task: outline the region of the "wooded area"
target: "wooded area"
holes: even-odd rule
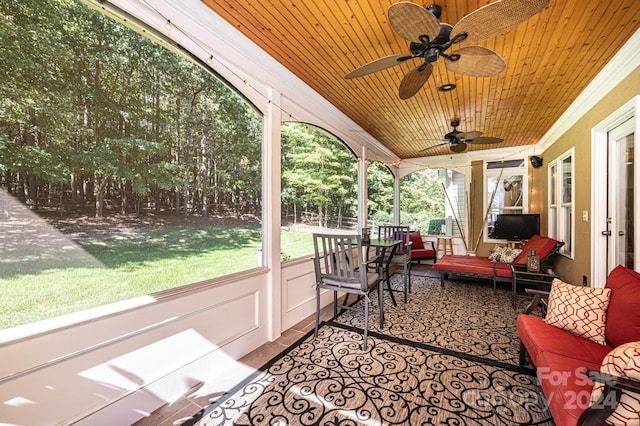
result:
[[[53,206],[66,212],[93,208],[96,216],[111,213],[140,213],[145,209],[206,216],[211,211],[244,208],[260,212],[262,118],[243,99],[199,65],[184,59],[78,2],[57,0],[29,0],[3,5],[1,31],[2,57],[2,107],[0,144],[2,176],[2,186],[34,210]]]

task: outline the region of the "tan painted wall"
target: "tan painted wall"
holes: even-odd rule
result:
[[[582,211],[588,211],[591,219],[591,129],[601,122],[635,96],[640,94],[640,68],[636,68],[633,72],[610,92],[543,153],[544,165],[538,169],[534,175],[534,182],[541,183],[542,187],[535,188],[544,194],[542,215],[546,226],[547,192],[547,164],[573,147],[575,147],[575,188],[576,192],[575,207],[575,219],[576,233],[574,245],[574,259],[570,259],[563,256],[557,256],[556,270],[563,279],[574,284],[582,284],[583,275],[587,277],[587,282],[591,285],[590,273],[591,259],[590,248],[591,244],[590,231],[591,223],[582,221]]]
[[[555,270],[565,281],[576,284],[582,284],[583,275],[587,277],[587,281],[591,286],[590,271],[590,248],[591,244],[590,233],[591,223],[582,221],[582,211],[588,211],[591,219],[591,132],[593,128],[635,96],[640,94],[640,68],[637,68],[590,110],[584,115],[566,132],[546,150],[541,155],[543,159],[543,166],[535,169],[529,164],[529,182],[530,212],[541,214],[541,234],[547,235],[547,184],[548,164],[575,146],[575,184],[576,188],[575,211],[575,220],[576,232],[574,244],[574,259],[561,256],[555,256]],[[482,162],[472,162],[471,202],[472,206],[483,206],[482,184],[483,180]],[[486,213],[480,208],[472,210],[471,231],[470,241],[474,244]],[[487,256],[494,245],[481,242],[477,250],[477,256]]]

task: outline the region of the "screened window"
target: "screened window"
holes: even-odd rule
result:
[[[334,136],[323,130],[313,126],[301,123],[287,122],[282,125],[281,137],[282,143],[281,153],[282,157],[281,208],[282,215],[281,246],[281,259],[287,260],[313,254],[312,232],[325,232],[330,229],[357,229],[357,159],[344,143]]]
[[[394,176],[390,170],[385,164],[378,162],[372,162],[367,166],[368,208],[368,223],[371,228],[376,230],[378,225],[390,225],[395,223],[394,218],[394,188],[395,180]]]
[[[548,213],[549,219],[549,236],[565,243],[560,252],[572,258],[573,254],[574,206],[574,187],[573,183],[574,179],[574,150],[572,149],[550,163],[548,167],[549,197],[548,203],[549,207]]]
[[[499,241],[494,237],[495,222],[498,214],[523,214],[528,212],[528,191],[527,168],[525,159],[512,160],[496,162],[485,162],[484,185],[484,206],[483,210],[486,220],[484,228],[485,241]]]
[[[464,219],[464,175],[451,170],[437,169],[424,169],[412,173],[403,177],[400,182],[401,208],[401,223],[405,225],[411,225],[412,229],[418,230],[424,235],[460,235],[455,223],[455,217],[459,220],[462,227]]]
[[[3,214],[0,218],[0,286],[3,290],[0,329],[25,324],[158,292],[257,267],[257,249],[261,241],[262,115],[204,66],[167,49],[78,1],[59,0],[16,1],[1,4],[0,37],[4,57],[0,64],[0,195]]]

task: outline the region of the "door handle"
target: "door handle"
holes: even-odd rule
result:
[[[609,230],[604,230],[606,231],[602,231],[601,234],[605,236],[611,236],[611,231]]]
[[[618,234],[620,236],[624,236],[624,232],[623,231],[619,231]]]

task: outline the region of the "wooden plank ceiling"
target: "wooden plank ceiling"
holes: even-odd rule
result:
[[[505,33],[478,44],[499,53],[507,63],[507,69],[495,77],[469,77],[447,71],[441,59],[436,62],[433,75],[416,95],[405,101],[398,97],[398,87],[403,75],[419,64],[418,60],[412,60],[391,68],[351,80],[343,79],[346,74],[364,64],[390,54],[409,54],[408,42],[393,31],[388,22],[387,8],[396,1],[388,0],[260,0],[201,0],[207,5],[347,115],[402,159],[449,154],[448,145],[422,152],[424,148],[441,143],[443,135],[451,130],[449,123],[453,117],[460,117],[459,130],[466,132],[477,130],[488,136],[503,138],[504,143],[489,145],[469,144],[468,151],[534,144],[546,133],[573,101],[640,26],[640,0],[554,0],[540,13]],[[437,0],[443,11],[439,21],[454,25],[464,16],[491,2],[487,0]],[[458,88],[449,92],[438,92],[435,84],[455,83]],[[419,3],[422,7],[432,3]]]

